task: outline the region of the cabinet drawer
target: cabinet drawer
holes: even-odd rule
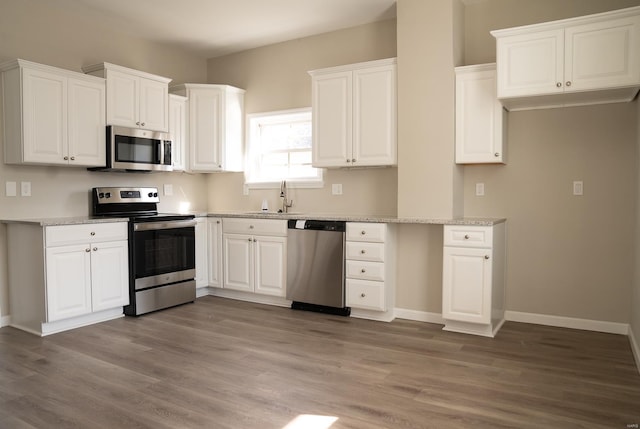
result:
[[[109,241],[127,240],[128,236],[127,226],[127,222],[116,222],[112,223],[83,224],[75,225],[71,225],[49,226],[45,228],[45,239],[46,247],[94,242]]]
[[[348,222],[346,228],[346,241],[353,241],[376,242],[383,243],[385,240],[387,224],[368,223],[360,223]]]
[[[447,246],[470,247],[477,247],[490,248],[492,245],[492,237],[493,227],[489,226],[454,226],[444,225],[444,245]]]
[[[287,235],[287,220],[259,219],[229,218],[225,218],[223,221],[223,233],[249,234],[254,235],[262,235],[283,236]]]
[[[357,261],[347,260],[346,263],[346,278],[379,281],[385,281],[385,267],[384,263],[378,262]]]
[[[372,310],[385,311],[385,303],[384,282],[379,282],[362,280],[346,279],[346,305],[350,307]]]
[[[367,261],[380,262],[384,262],[385,247],[383,243],[350,242],[346,242],[346,259],[349,260]]]

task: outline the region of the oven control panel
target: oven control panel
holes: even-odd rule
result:
[[[159,203],[158,189],[153,187],[101,187],[99,188],[93,188],[94,198],[98,204],[127,203]]]

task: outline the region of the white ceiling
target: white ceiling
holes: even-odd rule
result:
[[[104,20],[117,24],[120,28],[144,38],[173,45],[203,57],[209,58],[280,42],[392,18],[396,17],[396,0],[76,0]]]

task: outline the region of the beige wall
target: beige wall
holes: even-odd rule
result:
[[[504,166],[466,166],[464,175],[465,216],[498,216],[509,218],[508,242],[507,310],[625,323],[629,323],[634,265],[634,240],[631,233],[636,219],[637,169],[635,158],[637,139],[637,102],[632,103],[509,113],[508,164]],[[638,5],[640,1],[588,0],[539,0],[535,2],[493,0],[486,2],[471,3],[466,9],[466,64],[495,61],[495,40],[488,35],[488,30],[583,15]],[[575,179],[584,181],[584,197],[572,196],[572,183]],[[485,183],[485,197],[475,197],[474,191],[477,182]]]
[[[246,90],[245,103],[246,114],[311,106],[311,79],[307,72],[314,69],[392,57],[396,57],[396,23],[395,19],[259,48],[208,60],[208,82],[232,84]],[[397,211],[397,168],[375,168],[371,169],[355,169],[325,170],[324,177],[325,184],[323,189],[291,189],[289,195],[294,201],[293,211],[321,213],[341,213],[395,215]],[[244,173],[223,173],[209,175],[209,211],[236,209],[245,210],[259,210],[263,199],[267,199],[270,207],[275,208],[280,204],[279,189],[251,190],[248,196],[243,195]],[[343,195],[337,196],[331,195],[331,185],[335,183],[343,184]]]
[[[153,43],[145,41],[125,32],[122,28],[104,22],[100,16],[94,16],[79,3],[68,0],[3,0],[0,6],[0,61],[21,58],[80,72],[81,66],[105,61],[169,77],[181,81],[205,82],[206,78],[206,60]],[[174,197],[162,197],[161,210],[176,211],[182,202],[189,202],[193,209],[206,210],[206,177],[202,175],[189,175],[177,173],[142,174],[89,172],[82,168],[42,167],[6,165],[0,150],[0,219],[88,215],[89,211],[89,190],[95,186],[144,185],[161,187],[166,182],[174,185]],[[6,257],[7,251],[5,225],[0,225],[0,315],[9,315]],[[32,197],[5,197],[5,181],[30,181],[32,185]]]

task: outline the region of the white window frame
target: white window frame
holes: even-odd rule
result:
[[[280,116],[290,116],[293,122],[296,116],[307,115],[311,118],[311,107],[307,108],[301,108],[267,112],[247,114],[246,119],[246,137],[245,186],[250,189],[265,189],[280,188],[281,181],[261,181],[250,178],[251,169],[254,164],[254,159],[258,156],[259,152],[257,147],[258,141],[255,137],[260,123],[260,119]],[[317,178],[282,178],[287,181],[287,186],[291,188],[321,188],[324,186],[323,177],[323,170],[318,168],[318,174]],[[270,119],[265,119],[266,123]]]

